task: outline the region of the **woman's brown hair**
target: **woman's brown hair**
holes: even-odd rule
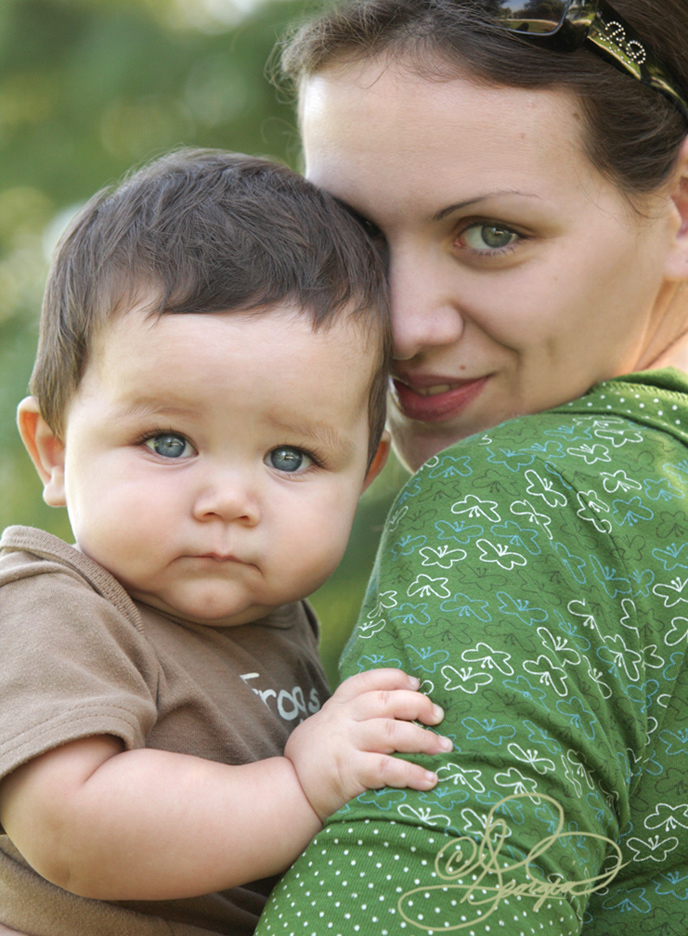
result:
[[[281,50],[281,73],[297,87],[304,78],[334,64],[379,58],[404,64],[424,76],[441,79],[463,75],[488,84],[534,89],[543,88],[568,90],[578,97],[586,123],[584,140],[588,156],[599,171],[614,182],[631,200],[655,190],[669,177],[688,129],[682,114],[668,99],[617,69],[594,52],[588,43],[572,54],[544,49],[506,32],[490,18],[490,8],[500,7],[496,0],[346,0],[308,22],[284,40]],[[615,0],[614,6],[666,66],[684,96],[688,95],[688,0]]]

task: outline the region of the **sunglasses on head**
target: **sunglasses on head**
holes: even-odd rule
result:
[[[678,91],[668,74],[667,69],[640,38],[634,29],[604,0],[495,0],[490,5],[490,13],[494,5],[495,19],[509,31],[545,47],[565,52],[575,51],[586,42],[591,43],[595,51],[621,70],[627,72],[639,81],[665,95],[680,111],[688,124],[688,99]]]

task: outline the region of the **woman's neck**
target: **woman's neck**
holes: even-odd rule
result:
[[[688,372],[688,298],[684,284],[666,283],[655,308],[655,331],[648,342],[645,352],[638,363],[637,370],[645,370],[672,367]]]
[[[675,367],[688,373],[688,336],[684,336],[683,340],[679,343],[673,345],[651,362],[648,366],[644,366],[643,369],[654,369],[668,367]]]

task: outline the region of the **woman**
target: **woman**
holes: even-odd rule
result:
[[[454,737],[455,751],[432,762],[442,781],[430,795],[388,789],[360,797],[330,821],[272,895],[259,934],[391,934],[460,931],[469,934],[685,934],[688,929],[688,691],[688,374],[688,5],[680,0],[546,0],[359,0],[307,25],[285,49],[285,70],[297,82],[307,175],[365,218],[388,256],[396,345],[390,424],[397,453],[415,473],[392,509],[359,625],[343,657],[342,676],[370,666],[395,665],[422,676],[426,689],[447,712],[441,731]]]

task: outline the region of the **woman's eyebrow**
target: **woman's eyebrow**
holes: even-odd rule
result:
[[[524,192],[508,189],[510,190],[500,190],[484,193],[469,199],[451,204],[441,209],[432,216],[431,220],[434,222],[440,222],[456,211],[465,209],[479,203],[499,197],[510,196],[515,196],[525,198],[541,198],[536,193]]]

